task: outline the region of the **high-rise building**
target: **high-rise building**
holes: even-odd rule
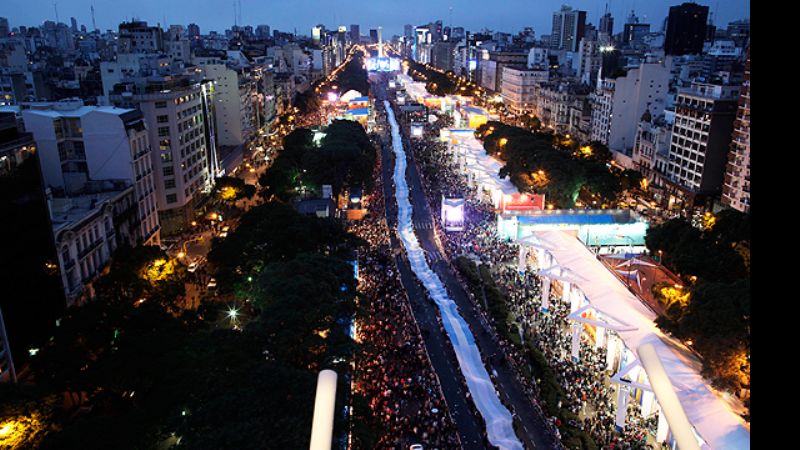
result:
[[[185,76],[164,76],[118,85],[109,98],[112,104],[127,107],[137,107],[144,115],[153,149],[151,158],[156,189],[160,223],[165,234],[173,234],[189,228],[189,224],[194,218],[194,208],[202,198],[202,193],[210,189],[212,182],[207,154],[208,143],[206,139],[207,118],[204,113],[202,88],[201,83],[193,82]]]
[[[351,42],[355,43],[359,43],[360,41],[360,25],[356,24],[351,24],[350,27],[350,36]]]
[[[200,36],[200,29],[198,25],[194,23],[190,23],[187,27],[187,34],[190,39],[193,39]]]
[[[55,192],[61,192],[67,197],[74,197],[97,191],[96,185],[106,181],[117,182],[134,188],[134,219],[126,229],[120,229],[116,238],[117,243],[160,245],[160,225],[156,211],[157,206],[151,157],[151,145],[142,113],[136,110],[110,107],[84,106],[82,101],[69,100],[37,105],[23,112],[26,128],[33,133],[37,141],[45,186]]]
[[[693,82],[691,87],[679,90],[676,100],[668,173],[671,180],[683,188],[677,195],[685,207],[694,207],[699,202],[697,196],[711,196],[720,194],[731,140],[739,95],[739,86],[727,86]]]
[[[414,28],[411,24],[407,24],[405,25],[404,26],[404,37],[405,37],[410,40],[413,39],[414,33]]]
[[[661,114],[665,107],[665,99],[669,88],[670,70],[663,62],[648,62],[628,71],[625,75],[614,79],[606,76],[598,82],[598,88],[591,96],[593,104],[592,113],[592,139],[604,142],[612,151],[631,156],[637,130],[637,123],[646,110],[655,115]],[[614,155],[624,159],[621,155]]]
[[[447,71],[454,70],[455,45],[453,42],[445,41],[433,43],[431,51],[431,64],[443,71]]]
[[[377,29],[371,29],[369,30],[370,42],[373,43],[377,43],[378,41],[378,33]]]
[[[731,148],[728,158],[722,193],[722,203],[743,212],[750,212],[750,49],[748,48],[745,66],[744,79],[739,99],[733,134],[731,141]]]
[[[160,27],[154,26],[148,26],[147,22],[143,21],[122,22],[119,26],[118,53],[152,53],[164,50],[162,31]]]
[[[10,33],[9,20],[5,17],[0,17],[0,38],[5,37]]]
[[[501,86],[501,93],[504,103],[509,110],[517,114],[532,110],[535,99],[535,87],[539,84],[549,81],[549,69],[545,67],[544,69],[531,69],[524,65],[510,65],[503,68]]]
[[[37,149],[32,133],[24,132],[13,112],[0,112],[0,208],[3,212],[3,218],[0,222],[0,235],[5,236],[0,259],[0,282],[3,287],[0,303],[12,357],[17,368],[23,367],[29,355],[28,350],[45,344],[52,335],[55,322],[66,305],[45,192],[40,170]],[[0,366],[0,382],[7,380],[8,368]]]
[[[270,36],[270,27],[269,25],[261,24],[256,27],[255,32],[255,36],[259,39],[268,39]]]
[[[605,33],[609,36],[613,36],[613,29],[614,19],[608,11],[608,6],[606,3],[606,10],[604,15],[600,18],[599,27],[599,32]]]
[[[700,54],[703,49],[703,44],[705,40],[709,7],[693,3],[685,3],[670,7],[669,14],[667,20],[667,27],[664,45],[664,50],[666,55]]]
[[[564,4],[561,9],[553,13],[552,32],[550,38],[551,48],[558,50],[566,50],[572,52],[576,52],[580,41],[584,36],[585,31],[586,11],[575,10]]]
[[[628,18],[624,26],[621,44],[627,46],[634,46],[642,43],[643,38],[650,32],[650,24],[639,23],[641,22],[632,10],[631,14]]]

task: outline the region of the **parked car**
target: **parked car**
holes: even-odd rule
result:
[[[217,282],[215,278],[211,278],[207,286],[207,289],[210,290],[216,290],[217,284]]]

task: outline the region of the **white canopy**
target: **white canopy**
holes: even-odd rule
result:
[[[493,199],[498,200],[500,195],[518,194],[519,192],[510,180],[499,176],[499,172],[503,164],[486,154],[482,144],[474,135],[474,129],[450,129],[450,136],[456,143],[450,142],[450,149],[455,152],[457,160],[464,163],[471,183],[492,193]]]
[[[358,98],[364,96],[358,91],[354,90],[350,90],[341,96],[340,100],[344,102],[348,102],[356,98]]]
[[[557,264],[580,274],[586,281],[579,280],[576,284],[596,311],[603,313],[632,326],[632,330],[618,330],[618,334],[628,348],[636,354],[639,347],[645,344],[652,344],[665,370],[677,396],[689,420],[699,435],[706,443],[702,449],[750,449],[750,429],[725,401],[714,393],[700,374],[700,364],[682,344],[666,336],[654,323],[656,316],[626,289],[623,283],[610,272],[583,243],[567,232],[553,230],[534,232],[541,243],[549,248]]]

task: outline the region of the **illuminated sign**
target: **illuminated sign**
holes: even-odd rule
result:
[[[446,231],[463,231],[465,222],[465,212],[464,214],[465,201],[463,197],[455,197],[447,198],[443,196],[441,206],[441,218],[443,226]]]
[[[545,199],[543,194],[511,194],[509,195],[504,195],[502,199],[501,209],[504,214],[507,211],[519,211],[544,210],[544,201]]]
[[[400,59],[391,57],[374,57],[366,60],[367,71],[377,72],[385,72],[400,71]]]
[[[412,124],[411,127],[411,136],[417,138],[422,138],[424,129],[422,124]]]

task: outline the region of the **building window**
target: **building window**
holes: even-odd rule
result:
[[[166,197],[166,202],[169,204],[176,203],[177,201],[177,195],[175,194],[168,194]]]
[[[169,122],[169,118],[168,115],[161,115],[157,116],[157,122],[160,123],[167,123]]]
[[[174,166],[170,165],[163,167],[163,176],[170,176],[174,175]]]
[[[158,130],[158,136],[160,137],[164,137],[169,136],[169,127],[159,127]]]
[[[172,189],[176,187],[175,179],[167,179],[164,181],[164,185],[166,189]]]
[[[166,105],[167,107],[166,101],[158,101],[156,102],[155,103],[155,108],[166,108]]]
[[[161,157],[162,163],[172,162],[173,158],[172,159],[172,154],[169,152],[165,152],[167,153],[161,153]]]

